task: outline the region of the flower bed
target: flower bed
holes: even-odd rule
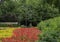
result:
[[[14,34],[10,37],[2,38],[2,40],[1,38],[2,42],[36,42],[34,41],[38,40],[38,35],[40,34],[40,30],[39,30],[36,28],[16,28],[18,29],[14,29],[12,33]]]
[[[15,28],[6,28],[1,30],[0,31],[0,38],[3,38],[10,37],[14,34],[12,33]]]

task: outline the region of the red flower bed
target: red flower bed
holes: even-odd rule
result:
[[[38,40],[38,35],[40,34],[40,30],[39,30],[36,28],[19,28],[13,31],[13,36],[10,38],[6,38],[2,39],[2,42],[36,42],[34,41]]]

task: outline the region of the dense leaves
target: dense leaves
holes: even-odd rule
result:
[[[60,17],[58,17],[56,18],[43,21],[42,22],[38,24],[38,27],[42,32],[40,36],[40,40],[38,41],[45,42],[60,42]]]
[[[59,12],[59,8],[54,6],[57,6],[54,4],[49,4],[52,2],[53,3],[54,2],[55,4],[56,1],[49,0],[49,3],[48,0],[47,1],[45,0],[46,1],[42,0],[4,0],[0,5],[0,21],[18,21],[20,25],[24,25],[28,26],[30,23],[34,26],[38,25],[36,24],[38,23],[42,20],[44,20],[55,17],[60,15]],[[58,4],[58,3],[57,2],[57,4]]]

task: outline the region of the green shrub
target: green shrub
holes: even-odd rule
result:
[[[55,18],[43,21],[42,21],[36,26],[40,29],[43,30],[45,28],[60,28],[60,17],[57,17]]]
[[[47,20],[40,22],[37,26],[42,32],[40,35],[40,39],[38,39],[42,42],[60,42],[60,17],[55,17],[57,18]]]

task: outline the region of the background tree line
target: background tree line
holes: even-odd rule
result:
[[[13,22],[18,21],[20,25],[24,25],[28,26],[30,23],[34,26],[36,26],[40,21],[44,20],[55,17],[60,16],[60,0],[2,0],[0,3],[0,22],[4,21],[3,22],[9,21],[8,22],[12,21],[11,22],[15,21]]]

